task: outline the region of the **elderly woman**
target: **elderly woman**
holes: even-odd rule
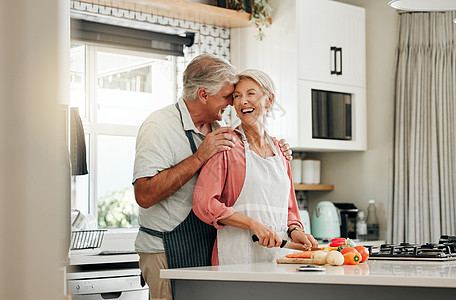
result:
[[[196,215],[203,221],[217,228],[217,239],[212,252],[212,265],[271,261],[286,254],[283,249],[278,248],[287,235],[295,242],[311,246],[317,246],[316,240],[309,234],[305,233],[300,219],[293,187],[289,162],[285,159],[275,138],[271,138],[265,131],[266,117],[275,101],[273,80],[266,74],[258,70],[247,70],[239,74],[239,80],[235,86],[233,105],[242,124],[232,134],[235,146],[231,150],[217,153],[205,165],[201,170],[194,190],[193,209]],[[253,233],[259,238],[258,244],[251,241]]]

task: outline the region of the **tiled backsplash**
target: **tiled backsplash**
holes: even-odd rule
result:
[[[132,27],[142,29],[150,29],[151,26],[155,26],[154,31],[161,31],[166,33],[178,29],[195,33],[194,44],[190,47],[184,47],[184,57],[177,57],[177,95],[181,95],[182,87],[182,73],[188,63],[196,56],[203,53],[209,53],[230,61],[230,29],[222,27],[160,16],[95,4],[93,4],[77,1],[70,1],[70,8],[72,13],[76,13],[84,15],[88,17],[100,17],[111,24],[121,26]],[[224,116],[225,123],[230,124],[230,116],[231,110],[227,110]]]

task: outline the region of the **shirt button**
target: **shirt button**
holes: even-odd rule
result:
[[[206,209],[205,213],[208,214],[208,211]]]

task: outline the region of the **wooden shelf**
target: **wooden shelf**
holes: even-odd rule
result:
[[[79,0],[82,2],[106,6],[146,13],[167,17],[217,26],[232,28],[246,27],[251,26],[250,21],[250,14],[244,12],[232,10],[204,4],[181,0]]]
[[[334,185],[328,184],[294,184],[294,186],[295,190],[304,191],[330,191],[334,190]]]

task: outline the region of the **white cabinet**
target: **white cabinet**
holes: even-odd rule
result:
[[[323,1],[297,1],[297,15],[299,58],[299,79],[365,87],[365,12],[363,8],[332,1]]]
[[[365,64],[364,9],[328,0],[269,0],[273,9],[272,26],[265,31],[266,37],[262,42],[256,39],[257,32],[255,28],[231,28],[231,62],[241,70],[252,68],[263,70],[271,76],[276,85],[276,103],[269,121],[268,133],[279,138],[285,138],[294,149],[312,151],[340,151],[365,150],[366,144],[365,119],[366,115],[365,82]],[[314,139],[312,135],[312,111],[311,89],[324,89],[331,91],[352,94],[352,140],[343,140]],[[334,55],[340,54],[329,51],[331,47],[342,48],[342,75],[330,75],[331,68],[334,63]],[[336,68],[341,68],[338,60]]]

